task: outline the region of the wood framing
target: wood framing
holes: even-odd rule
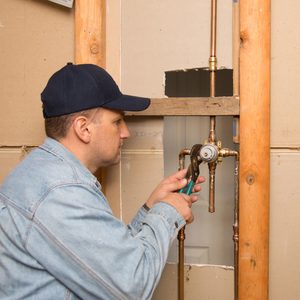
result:
[[[270,119],[269,115],[270,95],[270,0],[242,0],[240,4],[240,34],[241,38],[240,59],[240,102],[238,97],[194,98],[171,98],[153,99],[150,107],[143,112],[128,112],[127,115],[153,116],[222,115],[240,115],[240,230],[239,253],[239,284],[238,288],[239,300],[253,299],[268,300],[268,294],[269,210],[270,152]],[[75,0],[75,63],[93,63],[105,68],[105,0]]]
[[[126,112],[126,115],[149,116],[202,116],[217,115],[221,116],[230,115],[239,115],[239,97],[211,97],[177,98],[173,98],[165,98],[151,99],[151,104],[147,110],[139,112]]]
[[[106,0],[76,0],[75,3],[75,61],[77,64],[82,63],[90,63],[105,67],[106,59],[106,11]]]
[[[239,275],[239,300],[253,299],[268,300],[269,242],[269,228],[270,162],[270,46],[270,0],[242,0],[240,4],[240,35],[241,39],[240,56],[240,208]]]
[[[75,0],[75,63],[78,64],[88,63],[95,64],[104,68],[106,64],[106,0]],[[95,175],[102,184],[102,190],[105,190],[105,169],[99,169]]]

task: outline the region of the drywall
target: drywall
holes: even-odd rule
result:
[[[300,255],[299,228],[300,223],[299,219],[300,205],[299,183],[298,182],[300,166],[300,155],[299,151],[283,150],[271,150],[271,182],[272,186],[271,191],[270,222],[270,300],[277,300],[285,299],[294,300],[300,299],[300,289],[298,280],[300,275]]]
[[[271,185],[270,208],[270,281],[269,287],[271,300],[279,300],[283,299],[296,300],[300,298],[300,287],[297,281],[300,274],[300,246],[297,229],[300,225],[299,206],[300,192],[298,186],[298,182],[300,166],[300,128],[299,124],[300,114],[299,93],[298,88],[300,77],[299,73],[300,63],[299,55],[300,51],[300,42],[298,38],[300,22],[298,17],[300,9],[300,2],[291,0],[283,2],[276,0],[272,2],[271,27]]]
[[[43,0],[0,0],[0,146],[9,146],[0,148],[0,181],[23,158],[22,145],[36,145],[44,139],[44,133],[39,94],[50,74],[67,61],[73,61],[73,11]],[[300,194],[296,184],[300,166],[300,146],[298,94],[296,87],[300,79],[299,72],[300,63],[298,55],[300,48],[298,37],[300,2],[291,0],[283,1],[273,0],[272,5],[271,152],[270,248],[270,300],[300,299],[300,287],[297,281],[300,271],[300,244],[297,238],[297,229],[300,225],[298,214]],[[207,42],[209,38],[209,1],[194,1],[175,3],[171,0],[155,1],[127,0],[122,2],[107,0],[107,68],[125,92],[153,97],[162,97],[164,93],[164,72],[175,69],[200,67],[208,64],[209,48]],[[128,222],[159,180],[163,177],[164,169],[163,138],[163,118],[128,118],[132,136],[125,144],[121,164],[107,170],[105,187],[115,213]],[[194,266],[189,274],[187,297],[191,299],[213,299],[232,300],[233,282],[233,271],[228,269]],[[218,38],[217,52],[220,66],[231,67],[230,43],[231,37],[231,1],[219,1]],[[176,299],[176,277],[174,265],[168,265],[154,299]],[[197,130],[189,133],[189,139],[194,140],[199,134]],[[218,135],[224,135],[222,127],[218,127]],[[218,296],[218,292],[224,292],[224,296]],[[221,174],[221,165],[217,171]],[[180,125],[177,130],[183,130]]]
[[[1,107],[0,112],[0,182],[4,177],[17,163],[22,157],[22,146],[32,146],[40,144],[44,138],[44,133],[40,94],[50,75],[68,61],[73,61],[73,51],[74,47],[73,34],[73,11],[69,9],[47,1],[33,0],[0,0],[0,102]]]
[[[191,300],[206,299],[213,300],[234,299],[233,290],[233,273],[231,268],[216,266],[212,266],[186,265],[184,269],[185,287],[184,300]],[[177,266],[174,264],[168,264],[165,269],[161,280],[159,286],[155,292],[152,300],[172,300],[177,299]]]
[[[1,66],[0,79],[0,96],[1,102],[0,119],[1,124],[0,129],[1,145],[38,145],[44,138],[43,120],[41,110],[40,94],[50,75],[69,61],[73,61],[73,12],[69,9],[47,1],[27,0],[12,0],[8,1],[0,0],[0,62]]]
[[[272,1],[271,18],[271,147],[300,147],[299,104],[299,87],[300,48],[299,29],[299,17],[300,5],[299,1],[290,0],[284,1],[284,2],[277,0]]]

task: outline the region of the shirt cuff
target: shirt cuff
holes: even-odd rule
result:
[[[144,205],[142,207],[147,213],[150,209],[145,202]]]
[[[186,222],[183,217],[179,214],[175,207],[165,202],[158,202],[149,210],[148,214],[154,214],[162,216],[169,224],[172,229],[174,225],[177,231],[178,230],[182,228],[186,223]]]

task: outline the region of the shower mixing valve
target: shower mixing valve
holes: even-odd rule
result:
[[[213,144],[207,144],[203,146],[202,147],[200,151],[200,155],[201,159],[205,162],[212,163],[210,162],[214,162],[218,159],[219,153],[219,151],[217,146]]]

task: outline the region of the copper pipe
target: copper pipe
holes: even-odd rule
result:
[[[235,183],[235,191],[234,212],[234,219],[233,230],[234,252],[234,300],[238,300],[238,287],[239,255],[239,156],[238,153],[235,157],[235,169],[234,173]]]
[[[233,72],[233,95],[238,97],[239,93],[239,52],[240,44],[239,17],[239,2],[238,0],[234,0],[233,2],[232,13],[232,29],[233,27],[232,34],[232,52]]]
[[[185,226],[181,229],[180,229],[177,237],[178,241],[178,300],[184,300],[184,250],[185,230]],[[191,150],[189,149],[182,149],[179,154],[179,170],[180,170],[184,169],[185,165],[185,156],[190,154]]]
[[[235,158],[234,181],[235,188],[234,199],[234,217],[233,230],[234,252],[234,300],[238,300],[238,281],[239,259],[239,206],[239,152],[225,148],[219,150],[219,156],[221,157],[225,157],[234,156]]]
[[[185,156],[190,154],[190,149],[182,149],[179,154],[179,170],[181,170],[185,168]]]
[[[216,72],[217,68],[216,47],[216,38],[217,16],[217,0],[211,0],[211,30],[210,53],[209,63],[210,77],[210,96],[215,98],[215,92]],[[209,173],[209,212],[215,212],[215,178],[216,162],[208,163]],[[210,116],[210,131],[208,139],[209,143],[216,144],[216,135],[215,131],[216,123],[216,116]]]
[[[233,1],[232,12],[232,51],[233,73],[233,95],[235,96],[239,96],[239,62],[240,56],[239,58],[240,42],[240,32],[239,28],[240,24],[239,15],[239,0],[235,0]],[[233,116],[233,142],[237,144],[239,143],[239,116]]]
[[[216,22],[217,16],[216,18],[217,10],[217,0],[211,0],[211,42],[210,44],[211,56],[214,57],[216,56]]]
[[[215,178],[216,162],[214,162],[208,164],[209,170],[209,212],[211,213],[215,212]]]
[[[185,230],[185,225],[179,232],[177,237],[178,239],[178,283],[178,300],[183,300],[184,298],[184,250]]]

